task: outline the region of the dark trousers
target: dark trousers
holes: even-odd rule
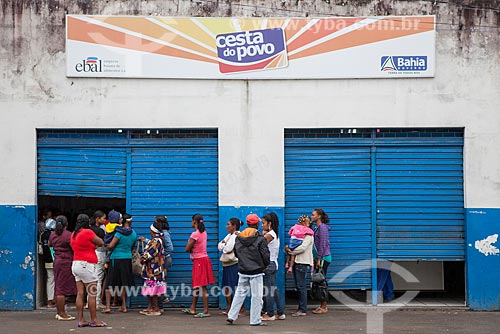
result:
[[[383,296],[384,300],[391,300],[395,298],[394,293],[394,288],[391,276],[391,274],[390,270],[377,268],[377,290],[383,292]]]
[[[322,271],[324,275],[326,280],[325,283],[327,290],[328,288],[328,284],[327,271],[330,264],[330,262],[324,261],[323,262]],[[322,294],[320,301],[323,302],[328,301],[328,293],[324,294]]]
[[[271,318],[274,314],[274,305],[276,304],[278,316],[284,314],[284,306],[280,298],[279,292],[276,286],[276,276],[277,270],[275,262],[271,261],[270,265],[269,265],[267,270],[265,271],[265,275],[263,279],[265,289],[264,302],[264,307],[263,309]]]
[[[307,292],[306,275],[310,270],[310,266],[304,264],[296,263],[293,267],[293,274],[295,282],[298,292],[299,300],[299,304],[298,311],[305,313],[307,313]]]

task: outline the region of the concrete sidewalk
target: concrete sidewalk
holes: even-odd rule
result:
[[[195,319],[190,316],[182,314],[179,309],[168,309],[161,317],[149,317],[138,314],[138,310],[131,310],[126,315],[118,312],[108,315],[103,315],[99,313],[98,317],[110,326],[106,328],[76,328],[76,321],[64,322],[54,320],[55,310],[42,310],[26,312],[0,312],[1,333],[27,333],[31,334],[46,333],[184,333],[285,333],[293,334],[308,333],[367,333],[367,315],[350,310],[343,310],[335,309],[324,315],[314,315],[310,312],[307,317],[293,318],[289,315],[291,310],[287,310],[287,320],[270,322],[268,327],[248,327],[249,316],[241,317],[233,326],[226,325],[225,316],[218,315],[218,310],[212,309],[212,317],[203,319]],[[384,333],[413,333],[418,334],[455,333],[500,333],[500,312],[475,312],[463,310],[442,310],[399,310],[387,313],[383,317],[383,323]],[[68,313],[75,315],[75,310],[71,309]],[[88,321],[88,311],[84,313]]]

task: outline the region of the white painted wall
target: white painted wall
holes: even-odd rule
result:
[[[264,81],[141,80],[133,79],[78,79],[65,77],[65,56],[63,51],[50,48],[53,37],[44,29],[38,29],[47,18],[30,12],[23,15],[15,27],[7,28],[1,38],[0,73],[4,73],[0,83],[0,156],[4,158],[0,166],[0,204],[36,204],[36,128],[138,128],[215,127],[219,129],[220,181],[220,205],[284,206],[283,128],[349,127],[466,127],[465,162],[466,207],[500,207],[500,156],[497,152],[500,145],[500,112],[500,71],[500,36],[495,28],[460,38],[456,31],[444,29],[438,30],[436,76],[429,79],[339,80]],[[451,22],[453,9],[438,13],[438,21]],[[494,24],[493,17],[482,21],[483,25]],[[103,14],[123,13],[109,8]],[[423,14],[419,11],[406,10],[410,14]],[[16,49],[15,42],[21,37],[20,47]],[[358,13],[366,15],[364,6]],[[8,22],[8,12],[2,22]]]

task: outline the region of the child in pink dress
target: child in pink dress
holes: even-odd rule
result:
[[[308,227],[311,224],[305,224],[308,226],[301,225],[302,222],[310,221],[310,219],[307,215],[303,215],[298,218],[297,222],[289,231],[290,240],[288,247],[292,251],[301,245],[306,235],[314,236],[314,231]],[[288,255],[285,267],[288,268],[287,273],[291,275],[295,261],[295,255]]]

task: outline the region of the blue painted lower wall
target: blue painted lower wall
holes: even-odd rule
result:
[[[1,205],[0,210],[0,305],[0,310],[31,310],[35,308],[35,301],[36,263],[37,259],[36,244],[36,206],[20,205]]]
[[[36,246],[36,206],[30,205],[0,205],[0,310],[31,310],[35,308],[36,264],[37,259]],[[489,209],[475,208],[467,208],[466,213],[466,254],[467,304],[473,310],[500,310],[500,253],[495,253],[500,247],[500,242],[494,242],[495,235],[500,236],[500,208]],[[226,233],[225,228],[225,222],[232,217],[237,217],[243,220],[248,213],[255,213],[261,216],[272,211],[276,212],[280,219],[280,227],[284,227],[284,211],[282,207],[236,207],[220,206],[219,211],[219,236],[223,237]],[[281,252],[279,260],[280,266],[277,278],[278,287],[284,299],[284,258]],[[280,228],[279,235],[281,240],[284,240],[284,228]],[[220,308],[225,308],[225,298],[220,298]],[[222,266],[219,275],[221,280]],[[488,249],[491,252],[486,255]]]
[[[466,269],[467,291],[467,303],[471,310],[485,310],[489,311],[500,310],[500,253],[497,252],[500,247],[500,242],[496,241],[500,234],[500,208],[492,209],[466,208]]]
[[[220,206],[219,209],[219,233],[220,239],[221,239],[228,234],[225,227],[228,220],[233,217],[239,218],[241,220],[245,223],[245,218],[249,213],[254,213],[261,217],[270,212],[274,212],[278,215],[280,224],[278,234],[279,238],[281,241],[280,248],[284,248],[284,238],[285,234],[284,221],[284,207],[262,207],[246,206],[242,207]],[[277,286],[283,302],[285,301],[284,288],[284,280],[285,276],[284,267],[284,253],[280,252],[278,260],[279,265],[277,275]],[[219,300],[220,309],[223,309],[227,307],[225,297],[221,296]],[[222,282],[222,266],[220,266],[219,277],[219,282]],[[243,230],[246,226],[242,226],[239,230]]]

